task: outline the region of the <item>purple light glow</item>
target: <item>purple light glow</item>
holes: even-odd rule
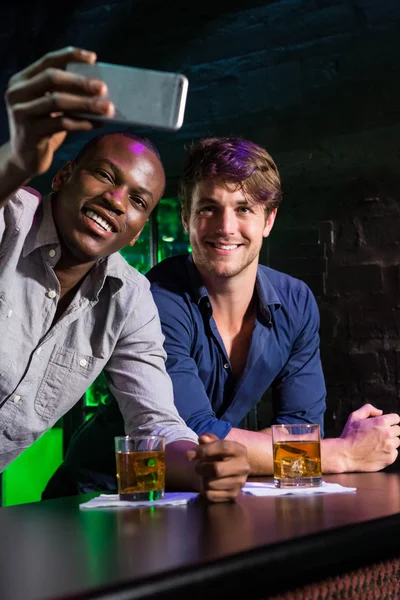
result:
[[[137,154],[141,154],[146,150],[146,146],[136,141],[130,144],[129,145],[129,149],[132,153]]]

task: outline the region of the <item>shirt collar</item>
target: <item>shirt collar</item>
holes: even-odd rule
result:
[[[49,196],[43,197],[35,213],[32,226],[25,240],[23,251],[23,256],[25,257],[37,249],[49,245],[59,247],[60,243],[52,212],[52,193]],[[112,292],[113,297],[117,293],[122,286],[125,280],[124,273],[126,270],[126,261],[117,253],[107,257],[99,259],[91,271],[91,280],[93,283],[93,292],[97,297],[103,287],[107,277],[111,278]]]
[[[208,292],[202,280],[199,272],[194,263],[192,254],[189,254],[186,261],[189,276],[191,292],[195,301],[199,304],[205,299],[209,300]]]
[[[256,283],[256,289],[258,300],[260,314],[265,318],[268,325],[272,324],[271,323],[272,311],[280,308],[281,302],[272,284],[265,273],[259,265],[257,270]]]
[[[256,283],[256,291],[258,299],[260,313],[265,319],[267,324],[271,324],[271,311],[277,309],[281,306],[281,302],[272,284],[269,280],[266,274],[259,265],[257,270]],[[189,276],[191,292],[194,299],[198,305],[205,304],[210,310],[210,303],[207,290],[194,263],[192,254],[188,255],[186,263]]]
[[[101,258],[94,266],[91,272],[91,276],[93,283],[93,292],[97,298],[104,285],[107,278],[109,278],[111,289],[111,293],[112,297],[117,294],[126,279],[123,272],[126,271],[127,266],[126,262],[118,252],[107,257]]]

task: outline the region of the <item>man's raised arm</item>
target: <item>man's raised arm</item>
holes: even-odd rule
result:
[[[99,97],[107,93],[106,85],[100,81],[70,73],[63,70],[69,61],[76,61],[93,63],[96,59],[96,53],[77,48],[69,47],[58,51],[49,53],[12,77],[9,81],[5,96],[10,135],[10,140],[0,148],[0,209],[17,190],[35,176],[45,173],[52,164],[54,153],[64,141],[68,131],[89,131],[95,126],[89,121],[74,118],[68,114],[73,111],[111,116],[115,108],[108,100]]]

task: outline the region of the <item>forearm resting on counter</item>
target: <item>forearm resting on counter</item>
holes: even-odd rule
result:
[[[255,476],[263,476],[272,475],[273,471],[272,444],[272,437],[269,433],[249,431],[236,428],[233,427],[225,439],[238,442],[242,444],[247,448],[248,454],[248,459],[251,469],[250,475]]]

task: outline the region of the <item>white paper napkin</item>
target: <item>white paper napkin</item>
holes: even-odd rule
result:
[[[321,485],[322,486],[306,488],[297,487],[291,488],[276,488],[272,482],[247,482],[241,490],[245,493],[256,496],[278,496],[291,494],[298,495],[305,495],[327,493],[347,493],[356,491],[356,487],[345,487],[335,483],[328,483],[323,481]]]
[[[153,501],[121,501],[118,494],[114,495],[102,494],[100,496],[93,498],[87,502],[80,504],[80,508],[84,509],[101,508],[124,508],[156,506],[177,506],[186,505],[191,500],[197,497],[198,493],[191,493],[165,493],[164,498]]]

